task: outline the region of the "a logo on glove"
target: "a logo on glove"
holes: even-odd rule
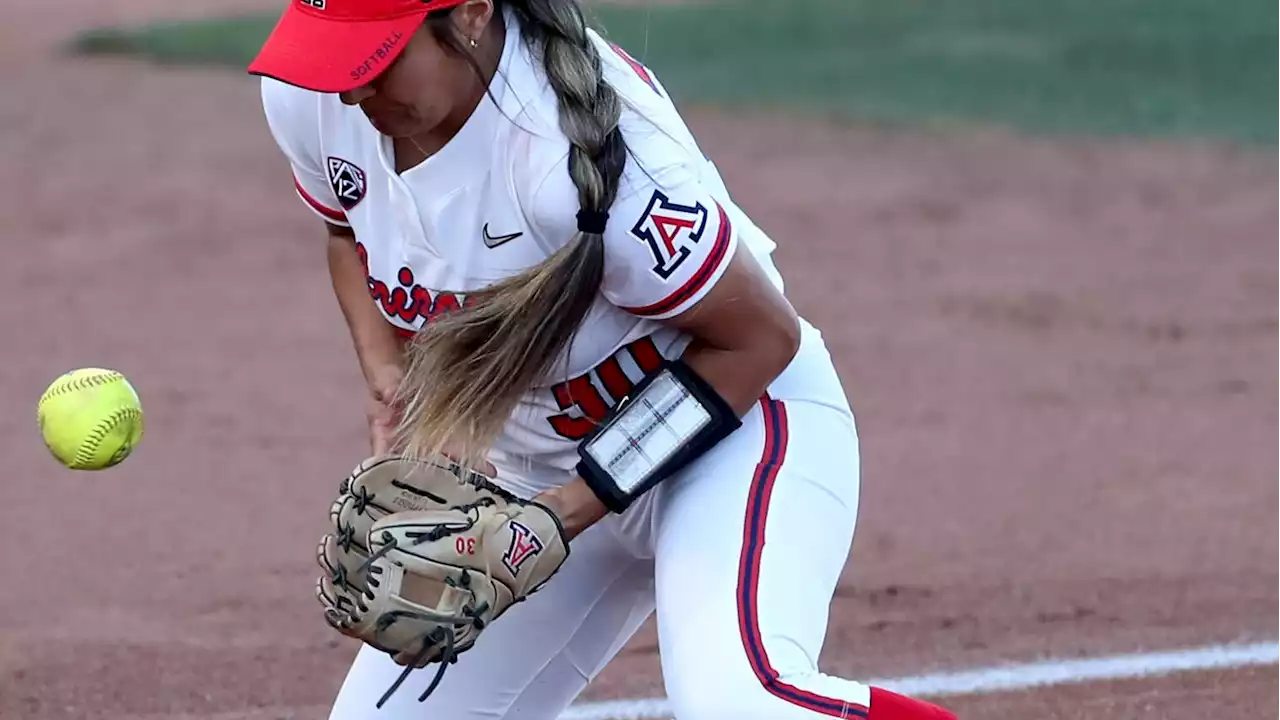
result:
[[[533,531],[523,524],[513,520],[509,522],[512,532],[511,541],[502,558],[503,563],[513,575],[517,575],[521,566],[528,560],[538,554],[544,547],[543,543]]]

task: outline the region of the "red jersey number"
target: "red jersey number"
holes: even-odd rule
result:
[[[552,394],[559,408],[565,412],[549,417],[548,421],[557,434],[570,440],[579,440],[586,436],[608,413],[611,408],[631,391],[640,378],[629,377],[620,359],[627,354],[643,376],[657,369],[664,359],[650,338],[644,337],[629,344],[589,372],[552,387]]]

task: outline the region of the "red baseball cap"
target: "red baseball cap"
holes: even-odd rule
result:
[[[292,0],[249,68],[251,74],[271,77],[290,84],[320,92],[337,93],[357,88],[373,80],[396,59],[428,13],[457,6],[466,0]]]

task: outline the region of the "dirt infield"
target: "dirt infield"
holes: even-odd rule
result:
[[[794,303],[826,332],[858,414],[865,464],[863,512],[846,576],[835,601],[823,668],[852,676],[896,676],[1046,656],[1071,657],[1273,637],[1277,634],[1277,156],[1209,145],[1032,140],[991,132],[938,135],[829,126],[778,117],[731,117],[693,108],[688,117],[740,201],[778,241]],[[68,20],[66,5],[22,0],[0,48],[8,70],[0,114],[0,224],[10,251],[0,271],[4,341],[0,446],[9,471],[0,512],[0,571],[10,582],[0,598],[0,717],[30,719],[322,718],[355,648],[333,640],[312,599],[313,551],[335,483],[365,452],[358,372],[325,273],[321,230],[298,202],[262,122],[253,80],[224,72],[152,69],[133,63],[52,58],[48,43],[85,23],[147,14],[146,2],[97,4],[95,14]],[[955,699],[964,717],[1276,718],[1276,672],[1268,667]],[[33,403],[50,379],[68,368],[89,365],[119,368],[137,384],[147,410],[148,433],[135,457],[107,473],[78,475],[58,468],[39,443]],[[586,693],[590,699],[660,696],[655,636],[647,626]]]

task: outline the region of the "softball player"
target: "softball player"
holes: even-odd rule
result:
[[[863,717],[885,720],[955,717],[932,705],[817,671],[830,600],[850,547],[858,507],[859,459],[854,421],[820,333],[793,311],[770,257],[775,245],[735,204],[651,71],[585,26],[577,0],[294,0],[254,63],[269,129],[292,167],[298,196],[328,224],[331,279],[370,389],[369,412],[374,451],[451,448],[472,463],[485,463],[501,486],[553,508],[571,539],[572,554],[547,586],[492,624],[424,702],[406,692],[376,711],[375,700],[402,669],[384,653],[364,645],[337,696],[331,718],[556,718],[656,609],[665,688],[679,720]]]

